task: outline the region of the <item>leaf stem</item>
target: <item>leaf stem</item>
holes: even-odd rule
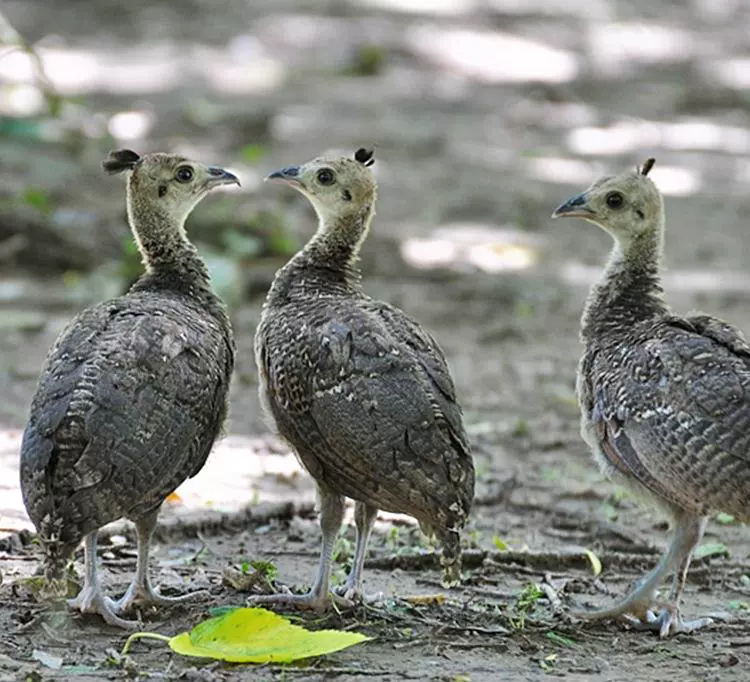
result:
[[[149,638],[169,642],[172,638],[158,633],[148,632],[137,632],[130,635],[126,641],[120,655],[125,656],[129,651],[131,645],[134,640],[142,638]]]

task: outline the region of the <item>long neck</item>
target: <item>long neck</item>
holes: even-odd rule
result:
[[[303,249],[291,262],[296,266],[322,268],[341,278],[349,284],[358,285],[361,278],[361,274],[358,265],[360,248],[367,236],[374,213],[374,204],[370,203],[359,210],[348,215],[331,218],[319,214],[319,225],[315,234]]]
[[[616,241],[603,274],[588,296],[582,319],[582,334],[584,338],[622,329],[635,323],[667,312],[668,308],[664,300],[660,276],[663,250],[663,229],[656,225],[653,230],[646,231],[625,244]]]
[[[129,192],[127,205],[130,225],[142,257],[146,271],[133,288],[153,287],[157,283],[168,288],[173,288],[194,296],[213,295],[210,285],[210,277],[205,264],[194,246],[187,238],[184,227],[184,218],[176,218],[165,210],[154,204],[134,201]]]

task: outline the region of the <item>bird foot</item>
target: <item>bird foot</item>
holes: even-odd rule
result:
[[[103,595],[98,585],[92,586],[87,584],[79,593],[76,597],[67,601],[68,607],[72,609],[77,610],[84,614],[98,614],[110,625],[129,630],[137,630],[141,625],[136,621],[132,621],[123,619],[118,616],[115,604],[112,600]]]
[[[383,601],[385,597],[384,593],[380,592],[368,594],[363,592],[361,586],[356,586],[347,583],[334,587],[332,590],[334,597],[340,597],[352,604],[374,604]]]
[[[623,614],[622,619],[636,630],[658,632],[660,638],[664,639],[679,633],[691,633],[708,626],[715,622],[710,618],[706,617],[688,621],[683,620],[678,607],[673,604],[667,604],[656,614],[653,609],[648,609],[642,617],[629,614]]]
[[[210,595],[206,590],[200,590],[187,594],[174,597],[169,597],[162,595],[157,591],[152,588],[150,584],[142,585],[137,585],[132,582],[127,591],[118,601],[111,602],[115,613],[127,613],[134,610],[136,607],[153,605],[162,606],[170,606],[182,603],[198,598],[203,598]]]
[[[311,591],[304,594],[294,594],[287,587],[283,587],[281,592],[275,594],[250,596],[246,601],[248,606],[269,605],[273,604],[290,606],[301,609],[321,612],[327,610],[330,605],[339,608],[352,608],[355,604],[345,597],[331,592],[320,594]]]

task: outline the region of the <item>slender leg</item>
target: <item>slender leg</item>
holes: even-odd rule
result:
[[[137,629],[139,626],[138,622],[125,620],[116,615],[113,602],[103,594],[97,575],[96,557],[97,539],[97,532],[95,531],[85,537],[85,575],[83,588],[75,598],[68,601],[68,606],[73,609],[77,609],[82,613],[98,613],[108,624],[127,629]]]
[[[125,594],[112,605],[117,613],[125,613],[137,606],[146,604],[171,605],[187,601],[198,596],[204,596],[208,593],[203,590],[176,597],[166,597],[161,595],[152,587],[148,573],[148,567],[150,544],[156,525],[159,508],[135,522],[137,535],[137,562],[135,575]]]
[[[682,632],[691,632],[712,623],[711,619],[705,618],[692,621],[683,621],[679,611],[679,604],[693,552],[702,538],[707,518],[681,514],[676,517],[676,526],[672,543],[655,568],[641,580],[631,594],[611,608],[589,612],[575,612],[570,614],[577,618],[591,620],[610,619],[622,617],[630,624],[638,629],[655,630],[663,637]],[[674,569],[675,573],[668,603],[656,615],[653,610],[656,592],[664,577]]]
[[[355,508],[356,539],[354,560],[349,574],[345,584],[334,589],[335,593],[350,601],[359,601],[363,600],[362,581],[362,576],[367,547],[377,515],[378,509],[362,502],[357,502]]]
[[[321,610],[328,606],[329,598],[329,587],[331,567],[331,558],[338,533],[343,522],[344,510],[344,498],[329,490],[319,487],[319,492],[321,504],[321,517],[320,522],[322,533],[322,544],[319,567],[312,588],[307,594],[299,595],[288,593],[283,593],[250,597],[246,602],[251,605],[264,604],[286,604],[310,609]]]

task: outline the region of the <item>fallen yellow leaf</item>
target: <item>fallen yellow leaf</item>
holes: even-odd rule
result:
[[[596,577],[601,573],[602,569],[601,561],[595,553],[589,549],[585,548],[583,551],[586,555],[591,565],[593,574]]]
[[[331,653],[371,639],[359,633],[332,630],[310,631],[289,622],[286,618],[262,608],[236,608],[200,623],[189,632],[184,632],[171,638],[155,633],[143,632],[135,633],[128,638],[122,652],[126,654],[133,640],[141,637],[161,639],[168,642],[171,649],[181,655],[222,660],[240,663],[284,663]]]
[[[180,495],[176,492],[172,492],[167,496],[166,501],[167,502],[173,504],[175,504],[182,503],[182,499]]]
[[[446,599],[445,595],[441,594],[434,595],[420,595],[408,596],[404,599],[411,605],[440,605],[444,603]]]

